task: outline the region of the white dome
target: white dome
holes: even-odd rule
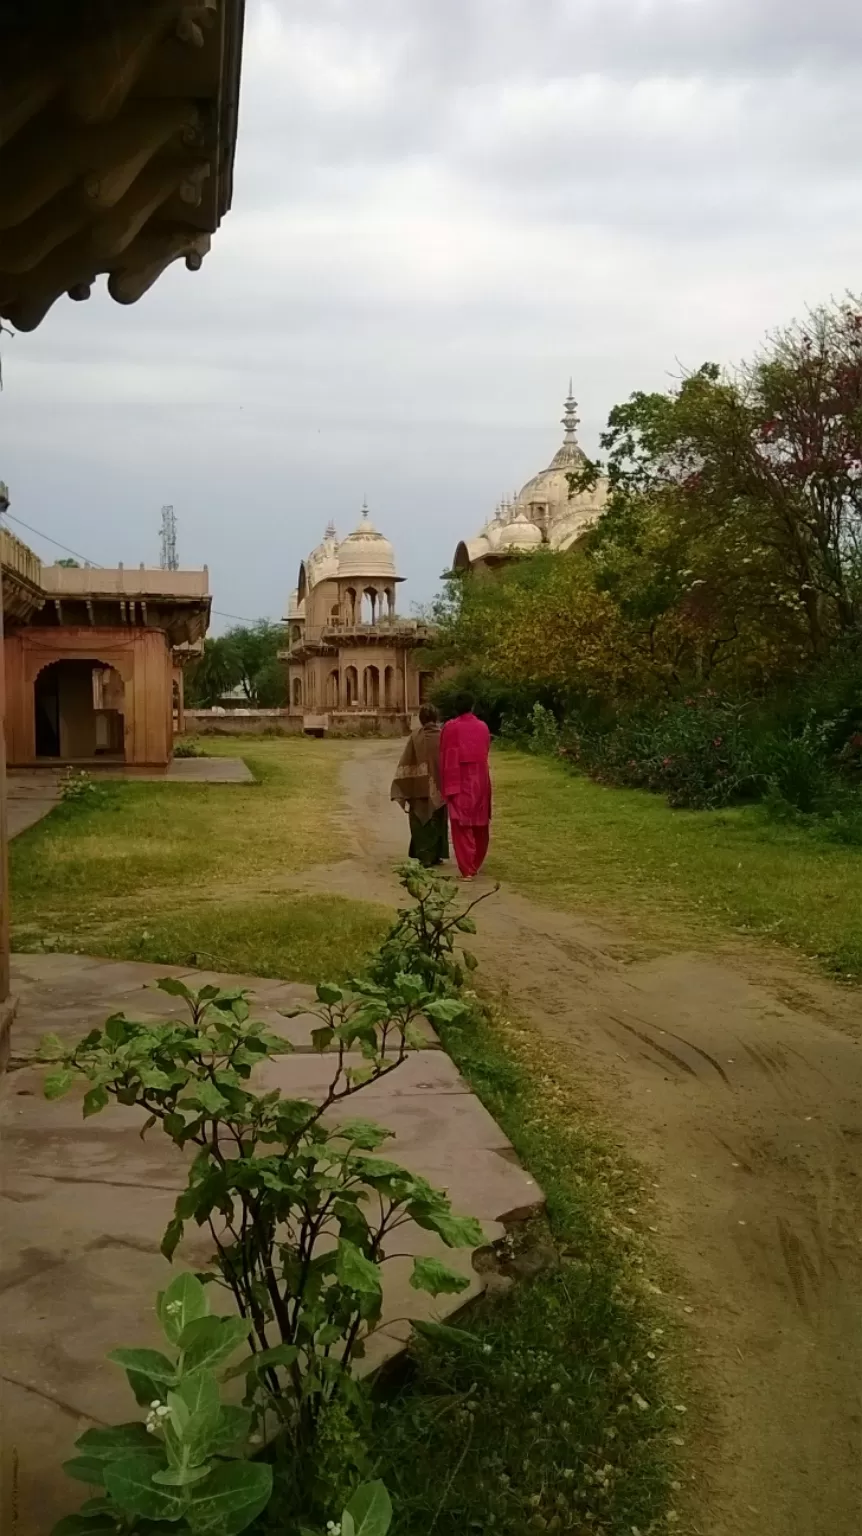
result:
[[[338,576],[338,541],[334,523],[329,522],[324,538],[308,557],[306,565],[308,583],[311,588],[323,580],[334,579]]]
[[[503,527],[498,543],[499,550],[526,552],[540,547],[543,542],[542,532],[536,524],[530,522],[523,513],[519,513],[512,522]]]
[[[397,579],[393,545],[372,526],[367,511],[363,508],[363,516],[356,530],[338,546],[337,573],[339,577],[386,578]]]

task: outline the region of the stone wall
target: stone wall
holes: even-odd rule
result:
[[[235,710],[186,710],[184,714],[184,728],[182,734],[189,736],[219,735],[228,736],[257,735],[288,735],[303,734],[306,717],[294,715],[283,709]],[[412,723],[400,712],[331,712],[314,718],[314,733],[337,737],[372,736],[391,738],[406,735]],[[318,720],[323,729],[317,729]]]

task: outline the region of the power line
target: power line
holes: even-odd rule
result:
[[[49,543],[78,559],[83,560],[86,564],[96,568],[103,568],[99,563],[90,560],[78,551],[74,550],[21,519],[7,510],[4,515],[37,536],[44,539]]]
[[[90,560],[78,551],[74,550],[8,511],[4,515],[37,536],[44,539],[49,543],[78,559],[82,560],[88,565],[94,568],[103,569],[100,563]],[[243,624],[252,625],[256,624],[260,620],[253,620],[246,617],[218,610],[212,608],[211,613],[217,616],[227,618]]]

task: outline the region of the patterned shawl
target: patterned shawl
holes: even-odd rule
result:
[[[420,727],[412,733],[406,744],[392,782],[390,798],[408,809],[424,824],[445,804],[439,786],[440,729],[435,724]]]

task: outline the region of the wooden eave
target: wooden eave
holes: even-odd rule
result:
[[[107,273],[109,292],[118,303],[135,303],[171,262],[183,258],[188,269],[197,271],[232,197],[244,7],[244,0],[24,0],[0,0],[0,52],[5,86],[0,99],[0,315],[18,330],[34,330],[62,292],[77,300],[88,298],[97,274]]]

